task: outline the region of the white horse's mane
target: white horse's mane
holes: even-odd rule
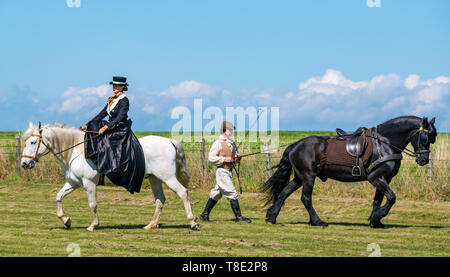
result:
[[[80,130],[74,127],[69,127],[65,124],[63,123],[55,122],[53,125],[47,124],[41,126],[42,129],[55,128],[60,128],[66,130],[76,131],[80,131]],[[33,125],[30,121],[30,124],[27,130],[23,132],[22,136],[22,140],[25,141],[30,138],[33,133],[37,131],[38,125]]]
[[[51,138],[52,144],[56,144],[62,149],[66,149],[83,140],[84,133],[80,130],[78,128],[66,126],[64,123],[54,123],[53,125],[47,124],[41,126],[41,129],[48,129],[57,134]],[[33,125],[31,122],[28,129],[23,133],[22,138],[23,142],[27,141],[31,136],[34,133],[38,131],[38,125]],[[62,155],[66,158],[70,157],[72,150],[67,152]],[[77,146],[76,148],[82,153],[84,154],[84,147]]]

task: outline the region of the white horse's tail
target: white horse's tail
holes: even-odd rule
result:
[[[171,143],[175,146],[177,155],[176,160],[176,176],[178,180],[184,187],[188,188],[191,176],[191,174],[187,164],[184,149],[180,142],[179,142],[175,140],[171,139]]]

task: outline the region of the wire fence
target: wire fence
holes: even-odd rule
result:
[[[241,154],[247,154],[262,151],[254,156],[244,158],[244,162],[247,160],[263,162],[263,160],[268,164],[267,171],[282,158],[282,151],[290,144],[294,143],[295,141],[289,143],[285,143],[280,147],[270,147],[267,143],[259,142],[247,142],[240,145],[239,149]],[[22,153],[23,143],[21,140],[21,133],[9,134],[5,136],[0,134],[0,154],[9,157],[9,162],[12,162],[11,157],[15,157],[15,164],[17,173],[21,171],[20,164],[20,158]],[[212,142],[207,142],[204,138],[201,141],[185,142],[183,144],[187,156],[200,154],[199,158],[202,165],[202,170],[208,168],[207,157],[207,150],[212,144]],[[428,174],[431,179],[433,176],[434,168],[445,167],[450,161],[450,159],[439,158],[435,158],[432,151],[430,155],[430,162],[428,165]],[[404,156],[403,161],[414,161],[414,158]],[[445,177],[450,178],[449,172],[448,171]],[[417,177],[423,177],[422,173],[417,175]],[[44,163],[49,161],[45,160]],[[413,177],[415,175],[409,175]],[[262,157],[262,159],[257,157]]]
[[[10,133],[6,135],[0,134],[0,180],[19,178],[26,181],[37,182],[64,183],[64,178],[61,171],[61,166],[55,157],[48,155],[40,159],[33,170],[22,170],[20,163],[23,147],[20,133]],[[419,189],[412,187],[411,183],[426,183],[420,190],[427,190],[429,186],[438,187],[443,199],[448,199],[449,190],[447,185],[450,178],[450,160],[448,154],[448,150],[450,143],[448,136],[442,136],[441,140],[432,146],[430,160],[427,166],[419,167],[415,162],[414,158],[404,157],[400,170],[396,177],[400,183],[410,186],[410,190]],[[241,162],[241,168],[240,173],[243,184],[248,191],[259,191],[260,186],[274,171],[273,167],[279,162],[287,145],[307,136],[307,135],[297,137],[289,136],[280,138],[279,147],[275,149],[262,141],[252,142],[244,141],[239,144],[240,154],[245,154],[264,151],[255,155],[244,157]],[[182,142],[186,155],[187,160],[192,176],[191,183],[193,187],[207,188],[215,183],[215,167],[208,162],[208,152],[213,142],[204,139],[200,141]]]

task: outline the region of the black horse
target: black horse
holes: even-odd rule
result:
[[[400,168],[402,152],[414,156],[418,165],[423,166],[429,162],[429,146],[436,141],[437,132],[434,125],[435,117],[429,123],[427,118],[421,118],[413,116],[403,116],[388,121],[372,128],[372,139],[374,144],[371,163],[376,164],[365,177],[352,175],[352,167],[335,165],[318,166],[326,151],[326,137],[320,136],[311,136],[298,141],[288,146],[285,150],[279,164],[275,166],[278,170],[263,184],[263,189],[267,194],[267,204],[274,204],[267,210],[266,223],[274,224],[284,202],[294,191],[303,186],[301,199],[310,216],[309,224],[313,226],[328,226],[328,224],[321,220],[315,211],[312,204],[312,195],[315,178],[318,177],[323,180],[329,178],[345,182],[369,181],[376,189],[373,205],[373,209],[369,219],[371,228],[384,228],[380,220],[387,215],[396,200],[394,192],[390,189],[389,184]],[[415,151],[404,150],[410,141]],[[295,177],[288,183],[293,168]],[[381,206],[384,195],[387,200],[385,205]]]

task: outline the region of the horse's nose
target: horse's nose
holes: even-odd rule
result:
[[[417,159],[417,163],[421,166],[423,166],[427,164],[428,163],[428,159],[424,157],[421,157]]]
[[[31,160],[27,162],[26,161],[22,161],[21,164],[22,168],[26,169],[30,169],[34,167],[34,162],[35,161]]]

